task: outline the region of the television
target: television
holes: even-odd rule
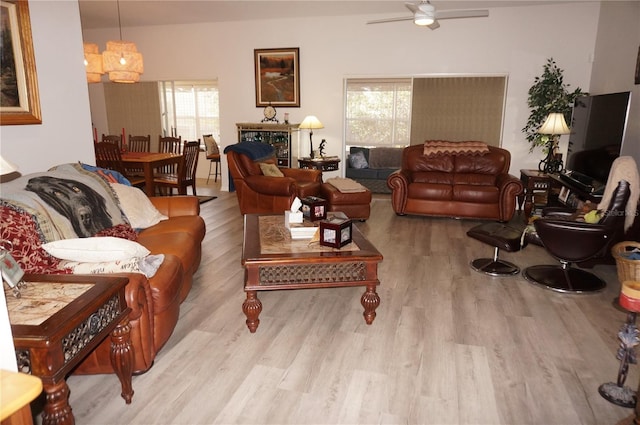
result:
[[[577,97],[573,109],[566,165],[566,170],[560,175],[578,182],[580,186],[585,186],[585,190],[592,192],[600,192],[604,190],[612,163],[620,154],[627,124],[630,101],[630,92],[615,93]]]

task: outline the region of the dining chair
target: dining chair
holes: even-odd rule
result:
[[[108,142],[114,144],[115,144],[120,148],[118,149],[122,149],[122,135],[108,135],[102,134],[102,138],[101,141],[104,142]]]
[[[150,152],[150,135],[144,136],[137,136],[129,135],[128,142],[128,150],[131,152]]]
[[[206,159],[210,161],[209,164],[209,169],[207,179],[207,185],[212,174],[211,169],[213,164],[215,163],[214,181],[217,182],[217,177],[221,175],[219,170],[220,162],[220,154],[219,147],[215,139],[212,134],[203,135],[203,140],[205,144],[206,148]]]
[[[121,152],[119,148],[115,143],[109,142],[99,142],[94,144],[96,163],[98,167],[116,171],[123,175],[131,184],[133,186],[141,188],[145,183],[144,177],[131,175],[125,167],[122,161]]]
[[[182,151],[182,159],[179,161],[177,174],[171,174],[159,173],[154,176],[154,185],[161,190],[168,189],[170,195],[175,187],[180,195],[186,195],[188,186],[192,186],[193,194],[196,197],[196,171],[200,148],[200,141],[185,141]]]
[[[176,137],[168,136],[159,136],[158,152],[163,153],[182,153],[182,143],[181,136]],[[158,170],[161,174],[170,174],[177,175],[178,169],[177,164],[173,164],[162,167]]]

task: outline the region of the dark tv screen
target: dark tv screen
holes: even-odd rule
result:
[[[567,170],[576,171],[592,178],[604,184],[607,180],[612,163],[620,154],[628,117],[630,92],[615,93],[580,97],[576,99],[573,110],[566,168]]]

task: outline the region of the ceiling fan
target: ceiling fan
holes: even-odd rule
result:
[[[449,10],[437,11],[433,5],[428,0],[424,0],[419,2],[405,2],[405,6],[414,14],[410,17],[390,18],[368,21],[367,24],[374,24],[401,21],[408,21],[413,20],[414,24],[421,26],[427,26],[432,30],[436,29],[440,26],[438,22],[439,19],[455,19],[462,18],[485,17],[489,17],[489,11],[481,9],[469,10]]]

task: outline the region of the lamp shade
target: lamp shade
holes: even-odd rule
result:
[[[83,43],[84,55],[84,62],[86,71],[87,81],[89,83],[96,83],[100,82],[101,76],[104,72],[103,63],[103,58],[99,51],[98,45],[94,43]]]
[[[570,130],[566,123],[564,118],[564,114],[560,113],[550,113],[538,131],[539,134],[556,135],[569,134]]]
[[[138,52],[135,43],[127,41],[107,41],[106,48],[102,55],[104,63],[104,71],[108,73],[110,81],[122,83],[131,83],[138,82],[141,74],[144,72],[143,59],[142,55]]]
[[[309,130],[325,128],[321,122],[320,122],[316,116],[310,115],[311,116],[306,116],[303,121],[299,126],[300,129],[311,129]]]
[[[0,157],[0,175],[4,175],[9,174],[18,170],[17,166],[16,166],[10,162],[6,161],[1,155]]]

